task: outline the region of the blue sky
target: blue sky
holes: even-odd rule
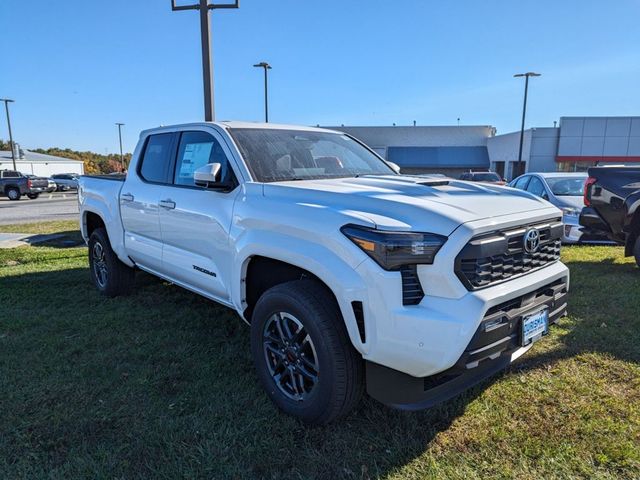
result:
[[[550,126],[562,115],[640,115],[640,4],[639,0],[594,1],[546,0],[531,2],[484,0],[367,0],[242,0],[240,10],[216,10],[213,19],[217,119],[262,120],[262,74],[251,65],[262,60],[271,62],[270,120],[282,123],[368,125],[411,124],[414,119],[421,125],[455,125],[459,116],[461,124],[495,125],[500,134],[519,129],[523,84],[512,73],[534,70],[544,75],[531,81],[527,125]],[[140,130],[154,126],[202,119],[202,85],[198,14],[194,11],[171,12],[169,0],[0,0],[0,56],[3,65],[0,76],[0,97],[13,97],[12,120],[15,140],[28,148],[55,146],[115,153],[117,145],[116,121],[124,122],[125,150],[133,150]],[[0,117],[0,139],[8,137],[3,111]]]

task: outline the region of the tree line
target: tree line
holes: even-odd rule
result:
[[[115,172],[119,172],[129,164],[132,155],[130,153],[124,154],[125,166],[121,165],[119,154],[101,154],[89,151],[78,151],[67,148],[65,149],[55,147],[44,149],[31,149],[28,151],[76,160],[83,161],[85,174],[106,174]],[[9,142],[0,139],[0,150],[10,150]]]

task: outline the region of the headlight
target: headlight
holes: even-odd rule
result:
[[[448,237],[429,233],[383,231],[356,225],[346,225],[341,228],[342,233],[346,236],[383,268],[387,270],[394,270],[404,265],[421,264],[432,264],[436,254],[445,242]]]
[[[571,216],[579,216],[581,212],[581,209],[577,208],[567,207],[565,207],[561,209],[564,215]]]

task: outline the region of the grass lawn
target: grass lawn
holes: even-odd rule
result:
[[[562,256],[571,269],[570,315],[508,371],[459,398],[428,411],[411,414],[390,410],[367,398],[346,420],[327,427],[309,429],[278,412],[258,386],[249,352],[249,332],[234,312],[143,274],[138,275],[136,293],[128,298],[106,299],[99,296],[89,282],[85,247],[63,248],[55,244],[0,250],[0,478],[315,478],[388,479],[457,478],[640,478],[640,270],[615,247],[566,247]],[[76,229],[75,221],[38,226],[37,234]]]

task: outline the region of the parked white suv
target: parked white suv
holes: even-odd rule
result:
[[[153,129],[142,133],[126,177],[81,177],[79,195],[82,233],[89,246],[90,273],[98,290],[109,297],[130,292],[136,267],[236,310],[251,327],[251,348],[258,376],[269,396],[282,410],[309,423],[326,423],[346,413],[357,403],[365,386],[370,395],[390,406],[407,409],[425,408],[447,399],[506,366],[547,333],[549,325],[565,314],[570,272],[560,261],[561,212],[546,201],[516,190],[437,177],[400,175],[361,142],[343,133],[314,128],[233,122],[199,123]]]

